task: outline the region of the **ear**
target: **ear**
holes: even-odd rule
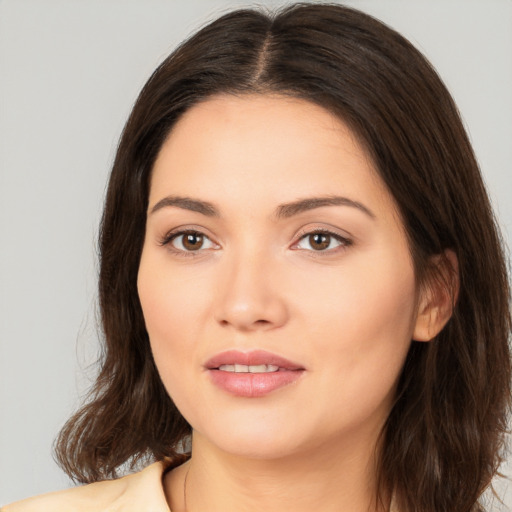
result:
[[[456,254],[451,250],[446,250],[443,254],[434,256],[431,260],[427,278],[420,291],[416,321],[412,340],[428,342],[436,337],[451,317],[459,292],[459,281],[458,260]]]

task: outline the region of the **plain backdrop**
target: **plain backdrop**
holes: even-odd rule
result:
[[[51,458],[52,441],[90,383],[98,350],[96,326],[96,236],[106,180],[123,124],[139,90],[154,68],[181,40],[209,20],[232,7],[254,3],[218,0],[0,0],[0,435],[0,504],[71,485]],[[506,238],[510,240],[512,229],[512,0],[355,0],[344,2],[371,13],[403,33],[430,58],[453,93],[469,131]],[[508,504],[503,510],[512,509],[512,491],[506,480],[498,483],[498,490]],[[258,5],[278,6],[284,2],[260,1]],[[503,509],[495,504],[491,510]]]

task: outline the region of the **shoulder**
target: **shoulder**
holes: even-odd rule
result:
[[[136,473],[114,480],[108,480],[47,494],[17,502],[0,509],[0,512],[120,512],[170,512],[162,486],[162,478],[166,465],[161,462],[157,462]]]

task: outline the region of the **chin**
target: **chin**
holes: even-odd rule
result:
[[[246,437],[235,437],[231,436],[228,438],[211,440],[216,446],[221,451],[235,457],[253,460],[268,461],[283,459],[294,455],[300,452],[300,446],[290,442],[281,442],[274,436],[270,439],[254,436],[250,438]]]
[[[218,449],[233,456],[262,460],[278,459],[298,453],[306,443],[303,429],[298,430],[297,426],[288,422],[289,429],[281,421],[277,426],[275,422],[253,420],[247,421],[239,421],[235,422],[230,420],[217,424],[217,422],[209,422],[208,428],[194,430],[193,438],[198,437],[200,442],[214,445]]]

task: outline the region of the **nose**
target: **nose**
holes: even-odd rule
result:
[[[287,322],[289,314],[283,291],[283,287],[278,276],[279,272],[269,256],[253,254],[249,257],[241,257],[234,261],[224,261],[225,267],[219,283],[215,307],[215,320],[224,327],[231,327],[240,331],[248,331],[269,330],[283,326]]]

